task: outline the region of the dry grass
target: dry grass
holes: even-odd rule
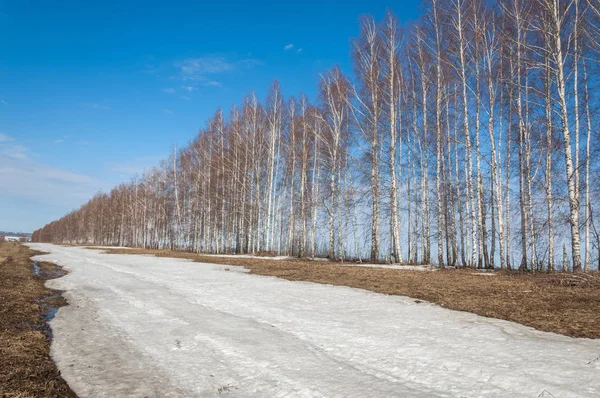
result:
[[[596,274],[527,274],[503,272],[496,272],[494,276],[486,276],[470,270],[450,270],[430,272],[354,267],[347,267],[337,264],[299,260],[284,260],[280,261],[229,257],[217,257],[181,252],[137,249],[116,249],[108,252],[118,254],[151,254],[161,257],[185,258],[200,262],[245,266],[254,274],[275,276],[284,279],[354,287],[391,295],[400,295],[431,302],[450,309],[471,312],[479,315],[512,321],[544,331],[553,332],[574,337],[600,338],[600,276]]]
[[[61,376],[50,356],[49,329],[43,318],[45,305],[58,306],[66,304],[62,298],[46,299],[57,293],[44,287],[44,281],[49,275],[56,276],[56,265],[40,263],[40,278],[33,275],[30,257],[37,253],[17,243],[0,242],[0,397],[76,397]]]

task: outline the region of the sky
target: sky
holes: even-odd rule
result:
[[[338,63],[346,73],[351,73],[350,40],[358,34],[360,16],[368,13],[380,20],[389,8],[404,22],[418,19],[421,0],[317,1],[162,1],[0,0],[0,111],[0,231],[30,232],[80,206],[99,191],[105,191],[156,165],[172,151],[174,145],[185,146],[218,108],[228,109],[234,104],[239,104],[252,89],[263,100],[274,78],[278,79],[285,96],[303,93],[315,99],[319,74]]]

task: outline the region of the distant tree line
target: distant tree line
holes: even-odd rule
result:
[[[336,67],[322,73],[314,103],[305,96],[285,98],[275,80],[264,103],[253,94],[227,112],[218,109],[191,143],[154,168],[105,194],[98,194],[79,209],[33,233],[34,241],[116,245],[216,253],[248,253],[267,252],[304,257],[327,256],[332,259],[348,259],[528,270],[591,270],[599,260],[600,238],[594,217],[598,208],[598,67],[600,0],[426,0],[421,20],[402,26],[390,12],[379,23],[370,17],[362,18],[359,37],[352,42],[353,79]]]

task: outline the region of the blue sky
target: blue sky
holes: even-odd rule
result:
[[[174,144],[185,145],[218,107],[228,109],[253,89],[263,99],[274,77],[278,77],[285,96],[304,92],[314,99],[319,73],[337,63],[347,72],[351,72],[350,39],[358,34],[358,16],[368,13],[380,19],[389,8],[404,22],[418,18],[421,0],[393,1],[376,0],[335,2],[330,0],[293,2],[244,1],[84,1],[80,0],[0,1],[0,133],[0,230],[32,231],[76,208],[100,190],[107,191],[120,182],[129,180],[134,174],[155,165],[171,151]]]

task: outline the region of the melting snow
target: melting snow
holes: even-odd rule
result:
[[[600,395],[600,341],[567,337],[538,331],[513,323],[450,310],[404,297],[387,296],[352,288],[289,281],[232,271],[243,268],[144,256],[112,255],[79,247],[66,247],[31,243],[32,248],[51,253],[34,258],[64,265],[72,271],[67,276],[46,282],[51,288],[64,290],[70,305],[61,308],[51,324],[54,334],[51,353],[64,377],[79,397],[118,397],[141,396],[186,397],[194,396],[333,397],[399,396],[404,397],[588,397]]]

